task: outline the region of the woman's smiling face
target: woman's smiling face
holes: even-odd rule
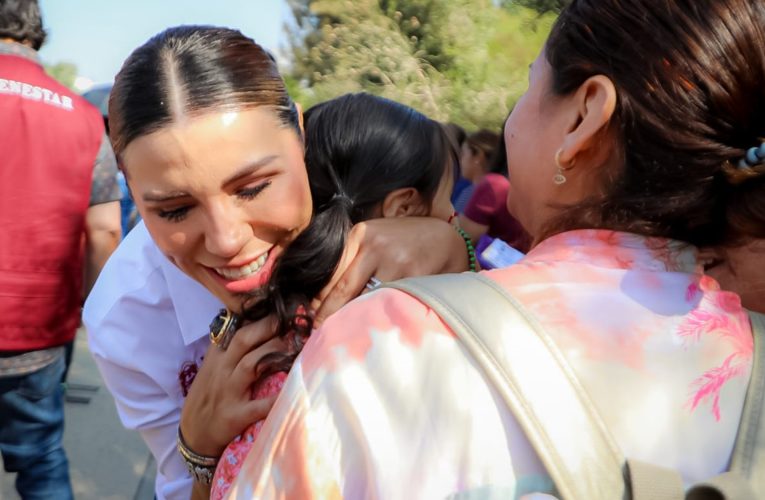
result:
[[[164,254],[183,271],[211,291],[230,309],[239,310],[242,304],[242,295],[266,284],[275,261],[284,249],[309,223],[313,209],[301,142],[295,130],[280,123],[274,111],[266,107],[256,107],[248,110],[218,113],[214,112],[186,118],[129,142],[121,158],[135,202],[153,239]]]

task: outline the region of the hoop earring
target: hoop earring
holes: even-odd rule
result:
[[[559,186],[564,184],[568,181],[564,173],[564,172],[573,168],[575,164],[575,159],[568,167],[563,167],[561,163],[560,156],[562,153],[562,148],[556,152],[555,157],[555,162],[557,169],[557,173],[553,176],[553,183]]]

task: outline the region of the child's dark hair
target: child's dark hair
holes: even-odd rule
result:
[[[243,314],[246,320],[255,321],[272,315],[277,320],[277,334],[294,340],[289,352],[272,354],[263,358],[256,368],[262,378],[272,373],[289,369],[313,325],[308,309],[310,302],[329,282],[343,254],[347,236],[353,224],[369,219],[390,192],[401,188],[414,187],[426,202],[432,201],[446,172],[456,168],[457,154],[441,124],[404,105],[373,95],[359,93],[346,95],[315,106],[305,113],[305,133],[306,163],[313,201],[313,216],[309,225],[289,246],[280,258],[267,285],[246,306]]]

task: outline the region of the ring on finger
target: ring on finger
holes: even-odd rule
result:
[[[240,317],[236,314],[224,308],[215,317],[210,324],[209,331],[210,341],[222,350],[226,350],[238,328],[239,328],[241,321]]]
[[[372,275],[368,281],[365,286],[367,290],[373,291],[380,287],[383,283],[382,281],[377,278],[373,276]]]

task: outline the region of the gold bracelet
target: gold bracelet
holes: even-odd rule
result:
[[[219,461],[219,457],[212,457],[200,455],[196,453],[188,447],[184,440],[179,425],[177,437],[177,448],[187,467],[194,480],[206,485],[211,484],[215,469]]]

